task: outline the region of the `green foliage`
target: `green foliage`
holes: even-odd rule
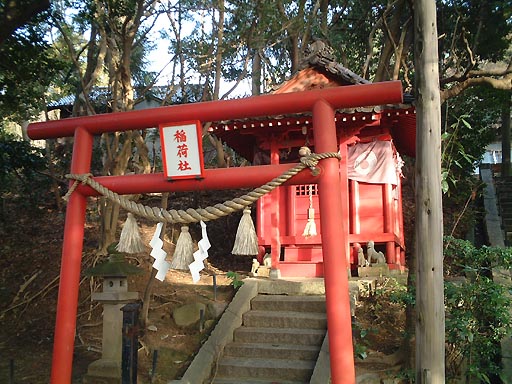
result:
[[[392,378],[401,380],[403,380],[398,382],[411,383],[415,383],[415,379],[416,373],[414,369],[401,368],[397,373],[392,376],[394,377]]]
[[[231,271],[228,271],[226,275],[228,278],[232,280],[231,283],[231,284],[234,288],[236,290],[241,287],[244,283],[245,282],[241,279],[239,274],[235,272]]]
[[[374,27],[380,24],[380,19],[384,17],[383,13],[386,7],[386,1],[365,1],[353,1],[343,2],[337,1],[333,5],[331,26],[329,28],[329,38],[333,47],[341,47],[337,50],[338,58],[344,65],[358,73],[360,73],[367,59],[368,40]],[[381,47],[385,36],[378,28],[374,36],[374,47]],[[374,73],[379,61],[379,55],[372,53],[373,55],[369,64],[370,69],[370,73]],[[389,23],[391,14],[385,17]]]
[[[441,137],[443,146],[442,155],[442,180],[441,182],[443,193],[448,193],[452,189],[457,188],[461,174],[466,175],[472,170],[477,158],[470,153],[468,153],[464,144],[463,135],[461,127],[464,127],[471,132],[472,127],[468,121],[468,115],[461,115],[450,127],[450,129],[444,132]]]
[[[47,168],[46,160],[42,150],[33,146],[28,142],[19,140],[13,135],[0,132],[0,195],[2,198],[9,197],[23,200],[30,199],[34,201],[37,196],[43,191],[48,190],[48,178],[40,173]]]
[[[480,248],[476,248],[468,241],[447,236],[445,237],[444,260],[444,272],[446,277],[455,276],[489,276],[491,270],[500,268],[508,270],[512,268],[512,248],[504,248],[484,246]]]
[[[475,59],[471,55],[478,56],[483,60],[500,60],[502,56],[510,45],[510,41],[507,37],[511,31],[512,25],[510,21],[510,2],[506,0],[491,0],[487,1],[473,0],[466,1],[454,0],[437,1],[438,11],[438,34],[444,37],[439,39],[440,49],[451,52],[451,56],[442,64],[452,64],[455,57],[462,58],[461,62],[468,63]],[[443,65],[443,69],[447,68]]]
[[[448,188],[452,190],[457,187],[457,182],[471,174],[484,153],[487,145],[496,139],[501,120],[502,106],[508,93],[489,89],[482,87],[468,89],[464,94],[447,101],[443,106],[443,123],[445,128],[442,136],[443,144],[443,151],[442,156],[444,191]]]
[[[414,283],[409,289],[405,284],[398,284],[395,279],[392,285],[392,289],[389,293],[389,300],[393,303],[404,305],[410,305],[414,306],[416,302],[415,293],[415,287]]]
[[[497,138],[501,119],[501,111],[504,99],[509,93],[479,87],[467,90],[464,94],[447,101],[443,106],[443,120],[444,128],[442,136],[442,184],[443,192],[447,194],[452,193],[457,189],[461,189],[460,183],[474,172],[475,168],[485,151],[486,146]]]
[[[352,332],[354,339],[354,353],[355,357],[360,359],[364,359],[368,356],[368,352],[369,342],[367,336],[372,332],[377,332],[373,329],[368,330],[362,327],[360,323],[353,319],[352,324]]]
[[[0,84],[0,113],[3,119],[18,122],[29,119],[45,109],[45,94],[54,76],[65,67],[64,62],[56,56],[52,49],[46,42],[44,38],[45,31],[43,25],[28,25],[17,32],[0,45]]]
[[[500,370],[499,362],[500,352],[500,342],[512,328],[512,320],[509,312],[510,306],[510,299],[508,295],[508,288],[493,281],[491,270],[500,268],[509,269],[512,265],[512,250],[492,247],[475,248],[470,242],[452,238],[446,238],[445,255],[445,271],[447,276],[458,276],[458,279],[449,279],[445,284],[447,363],[447,378],[464,377],[489,383],[491,379],[499,376]]]

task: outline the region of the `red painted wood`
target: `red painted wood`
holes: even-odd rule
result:
[[[75,192],[70,197],[67,205],[63,244],[58,298],[53,349],[51,377],[51,384],[70,383],[72,374],[73,351],[75,336],[79,286],[86,210],[86,197],[79,193]],[[93,137],[85,129],[77,129],[75,134],[71,172],[78,173],[89,173],[92,153]]]
[[[403,222],[401,212],[401,205],[395,196],[400,196],[398,187],[387,185],[362,183],[355,181],[349,181],[349,214],[343,219],[348,221],[350,230],[349,243],[359,242],[364,245],[371,239],[386,253],[389,265],[399,263],[401,252],[396,252],[395,247],[404,248]],[[282,246],[286,247],[291,245],[302,246],[321,246],[321,227],[320,212],[317,193],[313,194],[313,203],[315,210],[315,219],[318,236],[306,238],[301,235],[307,221],[307,210],[309,206],[308,185],[287,186],[287,192],[280,196],[281,217],[285,217],[285,223],[281,223],[280,240]],[[264,246],[270,246],[270,235],[273,227],[266,217],[268,210],[262,212],[259,208],[257,216],[259,243]],[[349,262],[353,264],[358,263],[349,248]],[[268,196],[261,199],[261,207],[268,203]]]
[[[204,172],[204,179],[172,181],[167,181],[163,173],[147,174],[139,174],[119,176],[105,176],[95,177],[94,180],[109,189],[121,195],[128,194],[146,193],[155,192],[179,192],[195,190],[219,190],[258,187],[279,176],[294,166],[296,164],[281,164],[272,166],[270,165],[260,166],[206,169]],[[318,178],[311,175],[311,171],[307,169],[302,171],[286,182],[282,185],[292,185],[314,182]],[[88,186],[78,185],[79,192],[87,196],[96,196],[99,194]]]
[[[91,133],[97,135],[107,132],[117,132],[156,127],[162,123],[169,123],[196,120],[203,122],[212,122],[262,116],[270,116],[311,111],[317,100],[323,99],[335,108],[342,108],[399,103],[403,102],[402,91],[401,81],[384,82],[345,87],[340,87],[296,93],[276,94],[229,100],[221,100],[170,106],[126,112],[105,114],[28,124],[27,133],[31,139],[40,139],[66,137],[74,136],[75,129],[81,127]]]
[[[393,232],[394,228],[393,227],[393,205],[392,188],[392,184],[383,184],[383,194],[382,198],[384,207],[384,232]]]
[[[280,272],[282,277],[298,277],[296,276],[311,278],[324,276],[324,268],[323,263],[313,263],[291,262],[282,262],[280,265]]]
[[[342,140],[339,145],[339,151],[341,158],[339,165],[340,193],[341,197],[342,219],[348,236],[350,232],[349,197],[349,192],[347,164],[348,152],[347,143],[351,141],[353,137],[348,137],[344,135]],[[344,248],[342,254],[344,254],[346,258],[346,264],[350,269],[350,245],[346,238],[339,246]]]
[[[331,366],[331,383],[336,384],[355,384],[355,373],[352,338],[350,304],[349,299],[347,251],[348,247],[348,223],[342,220],[343,198],[348,202],[348,196],[341,196],[342,191],[347,195],[347,187],[342,187],[339,175],[339,161],[333,158],[323,160],[320,164],[321,172],[318,183],[319,193],[319,204],[322,214],[320,218],[322,229],[321,235],[324,265],[324,277],[326,293],[326,308],[328,323]],[[319,100],[313,107],[313,118],[315,149],[318,153],[337,151],[336,131],[333,107],[323,100]]]
[[[280,202],[285,208],[285,212],[284,214],[286,222],[286,228],[284,234],[296,233],[296,227],[297,229],[296,221],[297,213],[295,209],[296,205],[295,204],[295,196],[296,190],[295,186],[290,186],[286,187],[283,187],[283,192],[281,196],[285,198],[285,201]]]
[[[350,233],[358,234],[361,232],[360,217],[360,203],[359,186],[359,182],[354,180],[350,180],[350,222]]]
[[[290,246],[284,247],[284,262],[293,262],[298,261],[318,263],[318,262],[322,262],[323,259],[321,246],[312,246],[308,247],[302,246],[296,247],[298,246]]]
[[[270,209],[271,241],[271,258],[272,270],[276,271],[275,273],[275,277],[279,276],[279,267],[281,251],[281,243],[280,239],[281,227],[280,229],[281,223],[285,223],[285,220],[281,220],[280,207],[282,207],[281,203],[280,205],[281,190],[279,187],[272,191],[269,196],[271,201]],[[272,165],[279,165],[279,147],[274,139],[271,143],[270,159]]]
[[[401,244],[398,236],[392,233],[372,232],[370,231],[363,234],[349,234],[349,241],[351,244],[357,242],[366,245],[369,239],[374,241],[376,245],[380,245],[381,243],[385,243],[391,241],[395,242],[397,244]]]
[[[397,209],[398,233],[400,237],[400,245],[401,243],[403,249],[401,253],[405,254],[404,250],[405,248],[404,244],[405,242],[403,215],[402,194],[402,187],[400,182],[397,187],[398,191],[397,192],[398,198],[397,205]],[[401,258],[402,262],[400,263],[405,266],[405,259],[402,260],[402,256]]]

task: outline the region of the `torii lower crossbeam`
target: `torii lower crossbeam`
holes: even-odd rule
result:
[[[29,124],[28,134],[31,139],[42,139],[75,136],[71,173],[89,173],[92,153],[93,136],[107,132],[124,131],[154,127],[160,124],[196,120],[204,122],[308,112],[313,112],[315,152],[337,151],[334,109],[343,108],[398,103],[402,101],[402,89],[399,81],[350,86],[303,92],[262,96],[233,100],[207,102],[93,116]],[[322,246],[325,269],[325,281],[332,384],[354,384],[355,380],[347,270],[347,252],[348,230],[342,220],[340,181],[336,160],[331,158],[319,162],[320,173],[318,177],[322,235]],[[51,379],[52,384],[71,384],[73,355],[85,218],[87,188],[78,188],[71,196],[67,206],[54,342]],[[102,178],[112,191],[126,194],[135,193],[135,189],[149,191],[156,175],[137,175],[137,189],[129,177]],[[225,188],[251,187],[246,170],[233,168],[217,173],[222,176]],[[222,185],[207,174],[204,180],[190,184],[192,189],[207,189]],[[265,170],[271,174],[279,174],[283,166],[268,166]],[[180,181],[169,182],[167,191],[179,190]],[[159,190],[165,189],[162,182],[158,182]],[[302,173],[303,180],[309,178]]]

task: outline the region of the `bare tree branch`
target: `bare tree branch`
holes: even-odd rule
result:
[[[463,81],[457,83],[450,88],[441,91],[441,101],[442,103],[448,99],[454,97],[458,95],[468,88],[473,86],[484,85],[490,86],[495,89],[508,90],[512,90],[512,76],[507,76],[501,79],[497,79],[492,77],[487,77],[483,77],[469,78]]]
[[[512,75],[512,57],[505,69],[499,68],[493,68],[478,70],[472,70],[466,71],[462,74],[455,74],[445,78],[440,79],[441,85],[445,85],[449,84],[453,82],[463,82],[467,80],[472,78],[485,77],[506,77]],[[495,80],[501,80],[500,78]]]

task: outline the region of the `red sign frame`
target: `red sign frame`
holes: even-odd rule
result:
[[[204,178],[204,161],[202,145],[202,127],[199,120],[174,123],[159,124],[159,126],[164,176],[169,180],[200,178]]]

